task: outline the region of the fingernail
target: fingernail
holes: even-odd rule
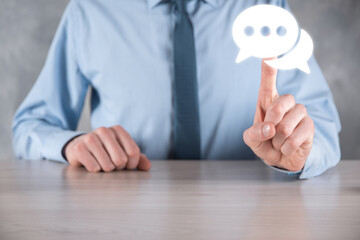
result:
[[[269,124],[264,124],[262,128],[262,133],[264,137],[265,138],[269,138],[271,135],[271,128]]]

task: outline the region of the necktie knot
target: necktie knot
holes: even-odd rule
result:
[[[187,8],[186,3],[187,5],[187,0],[172,0],[172,4],[174,5],[176,10],[182,13],[187,14]]]

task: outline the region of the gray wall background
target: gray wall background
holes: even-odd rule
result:
[[[360,158],[360,79],[359,75],[360,65],[360,0],[288,0],[295,15],[302,27],[310,33],[314,39],[315,45],[315,54],[321,66],[327,80],[333,92],[335,100],[341,119],[343,128],[340,135],[341,139],[342,159],[351,159]],[[12,118],[18,106],[24,98],[34,83],[43,65],[50,44],[60,19],[68,0],[0,0],[0,131],[0,159],[8,159],[13,157],[11,142],[11,124]],[[85,131],[89,129],[89,106],[86,105],[79,128]]]

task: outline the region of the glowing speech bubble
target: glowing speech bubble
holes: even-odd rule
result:
[[[307,32],[299,28],[295,19],[291,13],[280,7],[272,5],[256,5],[245,10],[238,16],[234,22],[232,32],[234,40],[240,49],[236,62],[237,64],[251,56],[262,58],[276,57],[283,55],[281,58],[266,61],[267,64],[278,69],[291,69],[298,68],[306,73],[310,72],[307,62],[311,56],[313,51],[313,41]]]

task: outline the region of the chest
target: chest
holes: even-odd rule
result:
[[[142,15],[132,14],[124,8],[112,16],[98,16],[96,22],[90,22],[83,41],[83,73],[102,98],[115,99],[119,102],[142,101],[153,102],[154,105],[167,103],[171,105],[172,89],[174,79],[173,68],[173,36],[175,16],[172,12],[170,7],[164,5],[148,11],[144,11]],[[231,97],[237,99],[246,92],[249,100],[253,103],[256,99],[257,92],[260,79],[260,61],[253,59],[249,59],[240,64],[236,64],[235,60],[239,50],[232,38],[231,31],[233,19],[235,19],[240,10],[233,9],[229,5],[215,11],[209,8],[203,7],[196,9],[194,5],[190,15],[194,29],[199,96],[201,105],[208,103],[213,105],[218,102],[223,102]]]

